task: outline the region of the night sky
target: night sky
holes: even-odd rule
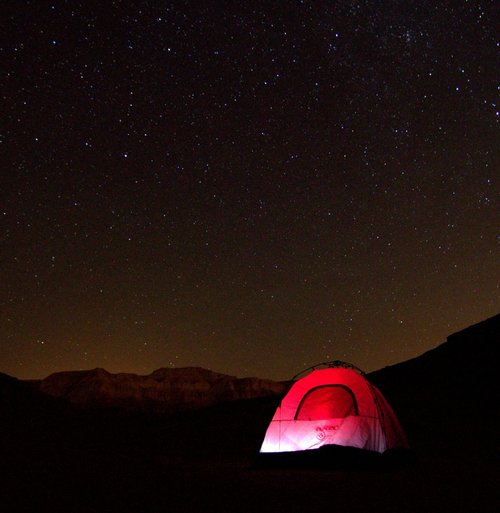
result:
[[[21,378],[42,377],[59,370],[95,368],[146,374],[159,367],[201,366],[229,374],[286,379],[307,366],[326,360],[345,359],[368,371],[416,356],[444,341],[447,335],[499,312],[498,247],[499,104],[497,1],[189,1],[13,1],[1,5],[0,370]]]

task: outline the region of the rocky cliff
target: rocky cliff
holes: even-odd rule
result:
[[[64,398],[74,404],[85,406],[108,407],[116,407],[139,411],[176,412],[197,409],[228,401],[270,396],[284,393],[287,384],[256,378],[238,378],[201,368],[190,367],[186,368],[161,368],[146,376],[126,373],[112,374],[101,368],[85,371],[72,371],[55,373],[40,381],[38,387],[41,392],[52,396]]]

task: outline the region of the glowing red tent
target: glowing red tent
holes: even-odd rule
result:
[[[311,450],[327,445],[351,447],[384,453],[387,449],[408,448],[407,439],[393,411],[379,390],[368,382],[352,365],[339,361],[326,363],[327,368],[313,368],[312,372],[295,382],[280,404],[267,430],[260,453],[276,453]]]

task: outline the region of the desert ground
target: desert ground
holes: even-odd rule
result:
[[[493,450],[441,446],[415,447],[416,461],[412,464],[389,469],[337,468],[258,468],[255,464],[258,448],[276,399],[261,399],[230,404],[176,417],[106,411],[67,411],[54,404],[50,413],[40,411],[29,421],[18,415],[1,438],[2,511],[9,512],[170,512],[263,512],[268,511],[291,512],[315,511],[407,513],[464,512],[495,512],[499,510],[498,461]]]

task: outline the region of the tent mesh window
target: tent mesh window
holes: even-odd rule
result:
[[[358,410],[356,400],[351,390],[347,387],[343,385],[326,385],[311,389],[302,399],[297,409],[295,420],[319,420],[333,418],[343,418],[354,415],[358,415]]]

